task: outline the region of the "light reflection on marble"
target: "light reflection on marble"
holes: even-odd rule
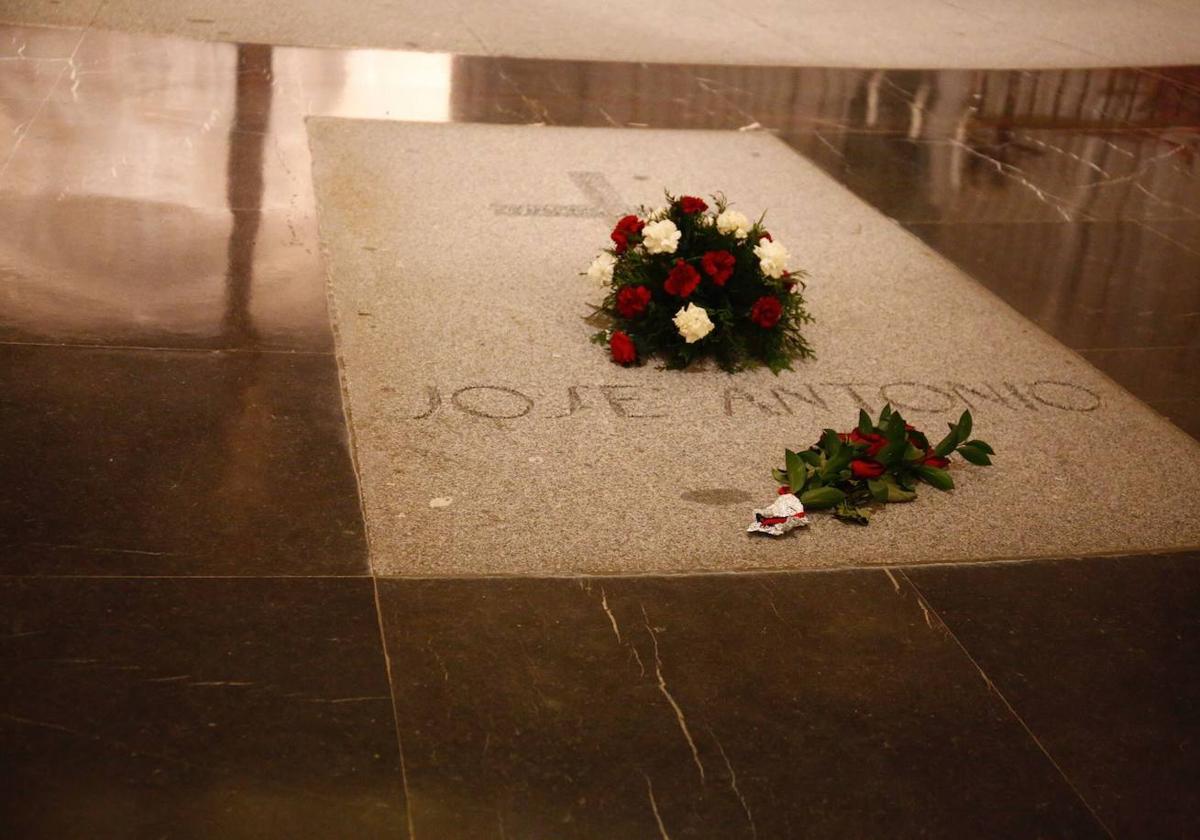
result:
[[[748,67],[492,58],[423,52],[256,47],[119,33],[0,27],[0,103],[0,126],[19,139],[0,141],[11,154],[0,178],[0,340],[152,346],[330,351],[331,347],[304,120],[308,115],[378,119],[772,130],[883,212],[912,226],[1057,336],[1078,348],[1189,345],[1200,228],[1200,74],[1193,68],[1019,71]],[[1109,238],[1062,231],[1027,237],[1025,224],[1070,225],[1100,221],[1143,226],[1114,260]],[[1012,264],[1014,250],[1039,261],[1034,296],[1020,290],[1031,279],[1018,263],[1004,272],[981,271],[979,265]],[[1082,285],[1076,275],[1102,261],[1114,268]],[[1047,300],[1057,301],[1062,317],[1043,317]]]

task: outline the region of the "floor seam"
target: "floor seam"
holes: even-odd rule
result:
[[[366,571],[372,582],[373,600],[393,717],[393,728],[399,759],[407,839],[412,840],[416,838],[411,792],[408,782],[407,764],[405,755],[392,665],[379,589],[380,582],[373,569],[371,531],[367,515],[350,400],[345,368],[339,348],[336,304],[326,262],[322,257],[320,225],[314,178],[312,168],[316,164],[310,146],[308,176],[311,187],[308,193],[313,199],[312,213],[316,221],[317,251],[325,293],[326,315],[332,342],[332,351],[338,375],[338,395],[341,405],[347,447],[354,479],[365,547]],[[306,142],[309,136],[305,127]]]

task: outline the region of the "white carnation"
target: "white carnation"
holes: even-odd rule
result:
[[[707,336],[714,328],[706,310],[692,303],[686,307],[679,310],[673,320],[681,337],[689,344],[693,343]]]
[[[675,224],[669,220],[659,220],[646,225],[642,232],[644,246],[647,252],[652,254],[665,253],[674,253],[677,248],[681,234]]]
[[[740,212],[728,209],[718,215],[716,221],[719,232],[726,234],[734,233],[738,239],[745,239],[748,235],[751,225],[749,219]]]
[[[790,255],[787,249],[778,242],[774,242],[764,237],[754,249],[754,253],[759,259],[761,268],[765,276],[775,279],[781,278],[787,271],[786,265]]]
[[[601,253],[592,263],[586,272],[588,277],[600,286],[605,286],[611,283],[615,266],[616,260],[614,256],[608,253]]]

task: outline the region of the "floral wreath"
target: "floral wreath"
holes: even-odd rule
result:
[[[801,332],[801,325],[812,322],[803,298],[805,271],[788,269],[789,251],[764,228],[762,218],[753,224],[743,213],[731,209],[723,194],[713,195],[714,210],[702,199],[691,196],[674,197],[667,193],[667,204],[651,212],[644,208],[619,220],[610,235],[613,245],[597,257],[585,274],[608,290],[603,303],[594,310],[610,327],[594,334],[593,342],[608,346],[613,362],[623,365],[639,364],[653,355],[661,357],[668,368],[685,368],[698,358],[711,356],[723,370],[734,372],[761,362],[776,374],[790,368],[795,359],[813,357],[813,349]]]

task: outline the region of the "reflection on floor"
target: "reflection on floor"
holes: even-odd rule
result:
[[[0,29],[0,556],[1,588],[0,752],[9,776],[0,797],[12,836],[388,836],[449,837],[1186,836],[1200,820],[1194,789],[1196,720],[1196,555],[786,575],[624,580],[373,580],[370,575],[324,291],[304,117],[312,115],[451,121],[771,130],[1195,436],[1200,433],[1195,319],[1200,316],[1200,72],[1195,68],[943,72],[604,63],[230,45],[75,29]]]

